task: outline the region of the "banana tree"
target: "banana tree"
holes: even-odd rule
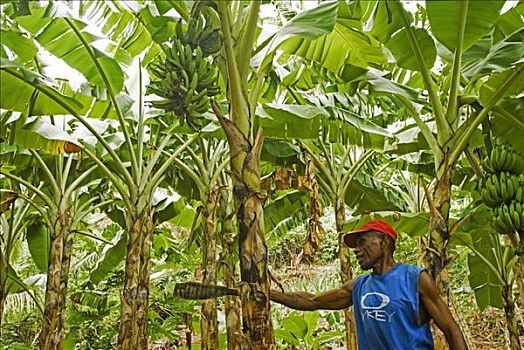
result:
[[[313,151],[311,147],[302,142],[302,146],[311,158],[319,171],[320,176],[318,178],[319,184],[322,191],[329,200],[335,211],[335,222],[337,231],[339,235],[339,252],[341,281],[344,283],[353,279],[353,271],[348,248],[344,244],[342,238],[346,221],[346,197],[348,190],[350,184],[369,158],[373,156],[374,150],[369,150],[361,152],[354,146],[344,146],[340,144],[331,144],[326,147],[322,141],[320,143],[320,154]],[[356,336],[354,316],[351,310],[344,310],[346,333],[346,344],[348,349],[356,349]]]
[[[269,311],[269,277],[267,269],[267,250],[264,234],[263,208],[264,198],[260,192],[260,156],[264,138],[262,130],[257,124],[255,113],[260,93],[267,71],[267,66],[258,70],[252,83],[248,81],[249,67],[254,41],[256,36],[261,2],[257,1],[247,4],[240,2],[229,3],[219,1],[215,2],[220,21],[223,42],[222,58],[225,63],[225,68],[222,73],[228,89],[227,93],[229,117],[224,114],[217,103],[212,104],[213,110],[226,134],[230,151],[230,165],[237,216],[241,278],[244,283],[241,294],[244,332],[249,349],[270,349],[275,347]],[[296,34],[313,38],[332,29],[332,23],[322,23],[315,20],[314,12],[295,17],[295,22],[301,31],[289,31],[283,35],[291,36]],[[334,14],[335,8],[331,4],[320,9]]]
[[[447,279],[441,272],[448,262],[450,181],[453,168],[475,131],[494,106],[495,112],[500,106],[495,105],[505,97],[517,95],[521,88],[522,64],[518,64],[524,53],[520,44],[522,23],[519,5],[504,15],[499,14],[504,1],[483,2],[482,6],[470,5],[466,2],[427,2],[426,9],[420,6],[414,17],[404,9],[399,1],[391,2],[377,2],[342,3],[337,30],[314,42],[298,38],[290,39],[280,45],[281,51],[320,65],[329,72],[334,73],[339,81],[346,83],[350,91],[367,90],[369,95],[382,96],[393,104],[378,104],[385,113],[384,107],[402,111],[390,120],[405,120],[406,116],[412,119],[420,129],[420,133],[434,156],[433,174],[438,179],[433,194],[430,198],[431,226],[430,252],[426,262],[437,281],[442,294],[447,294]],[[392,53],[396,60],[393,64],[385,64],[385,58],[375,49],[381,45]],[[466,115],[466,119],[460,119],[465,104],[476,102],[479,109]],[[435,73],[431,70],[439,52],[446,68]],[[439,42],[438,51],[433,40],[424,27],[429,18],[430,30]],[[344,41],[337,38],[346,31],[353,32]],[[421,99],[420,89],[426,89],[429,97]],[[303,85],[308,82],[307,76],[296,80]],[[482,82],[491,71],[495,73],[490,80]],[[430,119],[421,118],[425,114],[432,114]],[[448,25],[451,17],[456,25]],[[448,103],[447,108],[442,107],[444,102]],[[438,87],[433,81],[437,77]],[[382,68],[386,71],[379,71],[375,69]]]
[[[203,283],[210,285],[215,285],[217,276],[217,209],[220,199],[220,190],[218,183],[227,164],[227,152],[224,148],[226,142],[200,139],[200,156],[191,148],[186,149],[191,161],[177,159],[173,162],[189,177],[196,186],[201,204],[202,222],[202,230],[201,245],[202,251]],[[218,349],[218,327],[216,298],[203,302],[201,314],[201,325],[202,349]],[[228,343],[235,343],[238,337],[228,338]]]
[[[79,226],[82,219],[89,213],[105,203],[93,204],[99,198],[95,197],[87,199],[81,196],[80,188],[85,185],[85,181],[97,166],[90,166],[75,177],[72,171],[73,157],[59,157],[53,162],[47,161],[34,150],[30,151],[43,174],[43,185],[40,189],[14,172],[0,169],[0,173],[11,180],[21,184],[39,198],[38,202],[22,196],[41,214],[45,229],[40,230],[38,225],[31,226],[33,239],[29,240],[30,234],[27,234],[30,248],[37,249],[43,247],[49,247],[49,252],[44,250],[37,256],[33,255],[38,266],[47,271],[47,279],[43,323],[39,341],[40,348],[61,348],[65,333],[67,288],[74,233]]]
[[[456,235],[458,241],[468,247],[474,255],[468,257],[468,263],[470,267],[470,283],[475,291],[477,303],[481,309],[494,304],[498,307],[502,307],[504,311],[509,338],[508,348],[513,350],[521,349],[521,345],[518,327],[519,321],[516,312],[516,304],[512,289],[515,281],[515,275],[513,271],[514,266],[518,258],[511,247],[503,245],[498,234],[488,231],[484,231],[486,226],[482,228],[474,224],[476,234],[461,232]],[[498,301],[489,300],[488,295],[491,295],[491,299],[501,299],[501,306]],[[483,234],[478,235],[479,231]]]
[[[76,14],[56,3],[52,3],[46,8],[38,8],[38,4],[33,3],[29,6],[32,14],[15,18],[13,22],[25,29],[29,35],[52,54],[63,59],[65,63],[78,70],[94,88],[98,98],[56,90],[56,86],[45,83],[46,79],[26,66],[2,59],[2,83],[10,84],[6,90],[2,85],[2,92],[17,89],[25,93],[17,97],[36,95],[36,105],[44,107],[32,114],[45,114],[53,107],[59,113],[73,116],[83,128],[84,152],[94,161],[116,189],[126,211],[127,249],[125,280],[121,296],[121,321],[117,347],[123,349],[147,349],[147,324],[148,290],[151,238],[154,229],[153,218],[153,194],[177,155],[197,137],[191,137],[188,142],[165,159],[160,158],[172,135],[172,128],[165,133],[162,126],[146,127],[141,88],[143,82],[139,82],[137,118],[131,110],[132,100],[121,92],[124,85],[124,62],[113,57],[131,57],[141,52],[136,45],[127,46],[131,41],[152,48],[158,50],[158,44],[152,42],[151,34],[147,33],[139,40],[125,37],[140,32],[122,30],[114,56],[109,51],[104,53],[92,44],[98,39],[87,31],[87,22],[82,19],[82,13]],[[115,137],[106,139],[102,134],[107,128],[107,123],[101,130],[96,128],[102,124],[88,117],[116,118],[118,131]],[[131,12],[135,27],[156,32],[157,28],[152,25],[148,27],[141,23],[152,24],[145,20],[147,13],[143,12],[137,17],[130,9],[122,8],[122,12]],[[25,105],[16,104],[12,99],[5,99],[2,93],[2,107],[12,110],[24,110]],[[111,16],[103,29],[111,31],[122,27],[109,25],[109,21],[118,20],[119,16]],[[97,3],[97,9],[102,12],[109,9],[107,3]],[[145,143],[155,144],[154,152],[149,150]],[[86,9],[90,5],[82,2],[80,9]],[[154,37],[160,42],[168,37]],[[173,20],[163,17],[164,24]],[[139,5],[141,9],[147,12],[149,8]],[[13,53],[18,50],[13,46]]]
[[[31,206],[27,201],[16,203],[15,201],[19,196],[17,192],[10,190],[2,189],[0,192],[2,207],[0,211],[0,238],[2,242],[2,246],[0,250],[0,325],[4,314],[4,307],[7,296],[15,290],[26,291],[35,302],[41,308],[33,292],[29,290],[28,286],[19,278],[13,266],[12,257],[16,252],[20,246],[21,236],[30,222],[31,210]],[[35,193],[27,197],[25,193],[20,196],[27,199],[34,202]]]
[[[221,252],[222,272],[224,284],[230,288],[235,288],[237,284],[238,279],[235,267],[237,265],[238,259],[234,251],[234,208],[233,197],[231,189],[232,187],[230,179],[223,179],[223,183],[228,184],[220,189],[221,192],[219,197],[218,214],[221,224],[220,228]],[[241,304],[238,297],[227,295],[224,299],[224,305],[226,321],[228,350],[238,350],[242,349],[243,343],[241,319]]]
[[[519,89],[517,82],[521,81],[523,65],[515,65],[512,69],[513,60],[504,72],[493,82],[484,84],[485,88],[495,88],[495,93],[481,93],[479,108],[471,113],[464,113],[466,101],[459,96],[466,94],[477,94],[472,85],[488,72],[479,70],[470,80],[463,69],[464,53],[480,39],[492,32],[504,1],[484,2],[481,7],[466,1],[458,3],[426,2],[426,9],[432,33],[443,46],[452,53],[452,62],[447,62],[450,72],[442,86],[436,86],[432,78],[431,68],[435,60],[434,42],[423,28],[416,28],[400,2],[396,1],[392,3],[395,10],[394,15],[401,21],[403,28],[387,43],[399,62],[403,62],[403,66],[418,72],[428,92],[429,102],[428,106],[437,127],[434,134],[413,103],[404,98],[400,98],[408,113],[415,121],[434,155],[434,171],[436,183],[433,193],[428,198],[431,216],[429,242],[426,263],[432,275],[436,278],[441,296],[447,301],[449,290],[445,268],[449,261],[449,241],[450,237],[449,214],[451,191],[451,177],[455,166],[461,154],[465,151],[472,136],[488,114],[505,96],[515,94]],[[408,55],[401,47],[412,50]],[[457,26],[449,26],[450,18]],[[413,55],[411,60],[403,60],[409,55]],[[461,115],[465,115],[465,119],[461,120]],[[448,102],[445,107],[443,101]]]

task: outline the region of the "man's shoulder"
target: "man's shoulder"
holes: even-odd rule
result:
[[[421,273],[423,271],[427,271],[425,267],[420,266],[411,264],[399,263],[396,264],[402,269],[409,272]]]

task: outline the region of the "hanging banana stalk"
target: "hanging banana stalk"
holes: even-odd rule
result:
[[[309,156],[307,159],[306,171],[307,181],[309,185],[310,208],[308,221],[307,224],[307,236],[304,243],[303,248],[304,255],[310,259],[314,257],[321,242],[320,235],[324,235],[325,231],[320,221],[323,214],[323,210],[319,194],[319,186],[316,177],[316,168]]]

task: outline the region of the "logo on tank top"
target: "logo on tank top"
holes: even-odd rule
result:
[[[395,312],[388,313],[385,309],[390,302],[390,297],[386,294],[375,292],[368,292],[362,296],[360,301],[361,315],[364,320],[369,319],[373,319],[380,322],[390,322]]]

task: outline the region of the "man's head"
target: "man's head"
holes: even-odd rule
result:
[[[392,256],[395,249],[395,242],[397,238],[397,233],[388,223],[378,220],[373,220],[360,228],[359,230],[347,233],[344,237],[344,241],[347,246],[355,249],[355,253],[360,265],[364,269],[369,269],[382,258],[383,258],[385,254]]]

